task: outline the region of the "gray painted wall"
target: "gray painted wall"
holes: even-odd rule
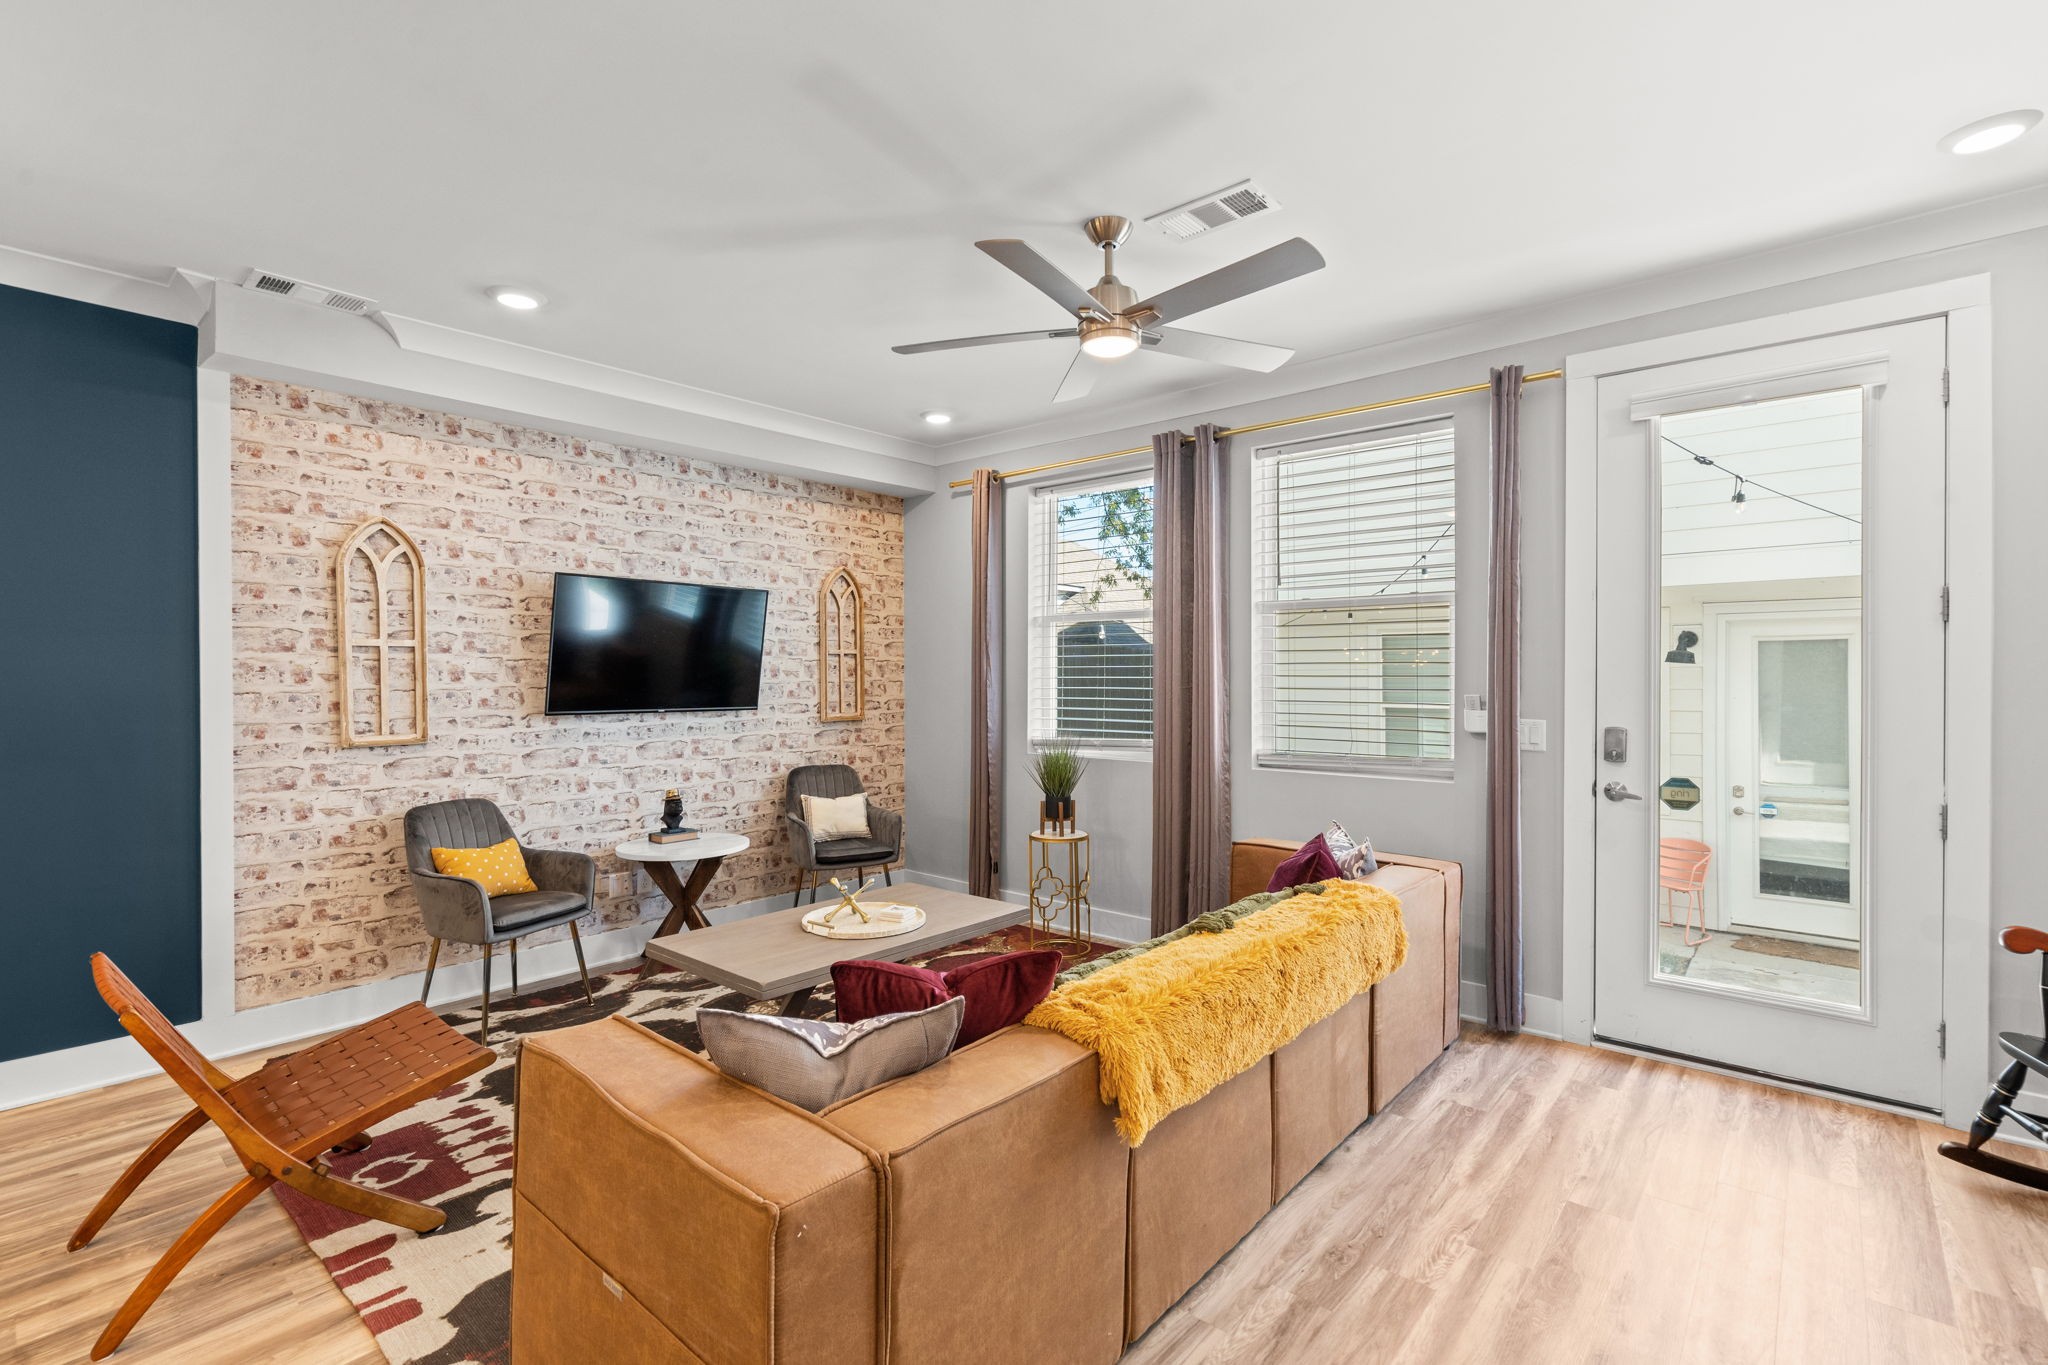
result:
[[[1993,277],[1996,601],[1993,923],[2039,917],[2033,849],[2048,821],[2048,799],[2033,769],[2048,753],[2048,712],[2036,703],[2048,670],[2048,627],[2036,603],[2041,587],[2036,527],[2048,500],[2048,230],[2035,230],[1761,290],[1251,404],[1189,412],[1175,425],[1240,424],[1483,381],[1491,364],[1519,363],[1532,372],[1559,367],[1568,354],[1983,273]],[[969,504],[965,493],[939,493],[910,504],[907,515],[908,863],[923,872],[964,877]],[[1384,848],[1461,860],[1468,867],[1463,978],[1483,982],[1484,772],[1481,740],[1461,734],[1454,782],[1261,771],[1240,759],[1234,775],[1236,832],[1302,838],[1335,817]],[[1524,400],[1524,716],[1558,723],[1562,687],[1564,394],[1559,382],[1529,386]],[[1141,761],[1098,761],[1080,788],[1082,822],[1095,834],[1097,906],[1143,917],[1149,901],[1149,765]],[[1556,999],[1562,983],[1560,769],[1557,751],[1524,754],[1527,991]],[[1484,394],[1443,406],[1459,423],[1459,565],[1456,692],[1482,691],[1486,507]],[[1026,581],[1024,531],[1028,493],[1014,485],[1008,497],[1005,885],[1018,888],[1035,793],[1023,775]],[[2041,1020],[2031,965],[1994,953],[1991,1009],[1995,1027],[2035,1030]],[[1145,443],[1150,430],[1126,428],[1011,453],[988,463],[1008,469]],[[1234,442],[1232,556],[1238,609],[1248,583],[1248,468],[1255,436]],[[1233,610],[1233,747],[1250,753],[1248,615]],[[1420,407],[1373,415],[1404,422],[1436,410]],[[1320,433],[1304,426],[1283,432],[1289,441]],[[1362,428],[1356,418],[1331,424],[1331,433]],[[945,471],[949,480],[969,472],[964,463]]]

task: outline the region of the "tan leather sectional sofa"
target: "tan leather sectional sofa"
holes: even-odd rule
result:
[[[1160,1126],[1135,1150],[1120,1142],[1098,1093],[1095,1055],[1056,1034],[1020,1025],[959,1050],[941,1063],[811,1115],[725,1076],[708,1062],[625,1020],[608,1020],[527,1039],[520,1068],[515,1186],[512,1353],[515,1365],[662,1362],[940,1365],[958,1362],[1113,1362],[1324,1157],[1456,1039],[1459,865],[1386,854],[1375,880],[1401,897],[1411,948],[1406,964],[1378,986]],[[1233,847],[1233,895],[1259,889],[1292,844],[1256,839]]]

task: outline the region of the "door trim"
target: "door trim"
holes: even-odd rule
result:
[[[1951,607],[1948,629],[1944,712],[1949,830],[1943,865],[1944,922],[1943,1001],[1948,1043],[1941,1065],[1942,1119],[1949,1127],[1967,1128],[1990,1080],[1992,563],[1993,472],[1990,276],[1981,274],[1890,293],[1571,355],[1566,358],[1564,673],[1560,723],[1560,791],[1563,949],[1560,1036],[1569,1041],[1593,1044],[1595,787],[1598,736],[1594,671],[1598,437],[1597,385],[1603,376],[1928,318],[1946,316],[1949,366],[1947,552]]]

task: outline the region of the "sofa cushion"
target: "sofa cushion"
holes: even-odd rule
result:
[[[725,1073],[812,1112],[881,1083],[916,1072],[944,1058],[954,1044],[966,1004],[955,998],[921,1011],[883,1015],[852,1024],[704,1008],[696,1016],[699,1031],[711,1060]]]
[[[902,963],[855,959],[834,963],[831,970],[838,1021],[847,1025],[881,1015],[927,1009],[952,998],[942,973]]]
[[[1055,948],[1009,953],[964,965],[944,973],[945,987],[966,1003],[957,1046],[963,1046],[1018,1023],[1049,994],[1064,957]]]
[[[1343,875],[1323,835],[1319,834],[1285,859],[1276,867],[1266,888],[1269,892],[1337,878]]]
[[[852,1023],[886,1013],[925,1009],[956,996],[964,1002],[964,1015],[955,1047],[962,1047],[1017,1023],[1049,993],[1063,958],[1058,950],[1046,949],[1003,954],[973,962],[942,974],[928,969],[890,962],[851,960],[834,964],[832,971],[839,1022]]]

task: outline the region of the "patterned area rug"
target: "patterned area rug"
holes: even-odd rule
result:
[[[703,1051],[695,1019],[699,1008],[748,1009],[747,998],[676,970],[632,967],[592,976],[595,1004],[586,1003],[576,982],[493,1002],[491,1040],[499,1061],[373,1132],[375,1140],[365,1152],[328,1158],[336,1175],[446,1210],[447,1225],[425,1238],[336,1210],[281,1185],[273,1187],[281,1204],[395,1365],[509,1361],[514,1059],[521,1036],[620,1014],[694,1051]],[[916,962],[942,970],[1028,946],[1022,926],[966,942]],[[801,1013],[807,1018],[835,1017],[830,985],[818,988]],[[445,1015],[452,1024],[473,1034],[478,1015],[474,1009]],[[1098,945],[1067,964],[1111,951],[1117,945]]]

